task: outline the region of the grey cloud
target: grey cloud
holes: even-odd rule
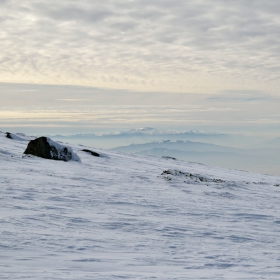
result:
[[[213,96],[207,99],[210,100],[228,101],[230,102],[234,101],[241,102],[247,102],[262,101],[266,101],[264,100],[279,102],[278,98],[264,91],[254,90],[225,90],[219,95]]]
[[[104,9],[100,9],[98,8],[90,10],[86,9],[83,9],[76,6],[68,7],[69,6],[63,7],[58,6],[60,7],[53,6],[49,7],[49,6],[50,5],[47,4],[43,5],[38,5],[34,6],[36,7],[35,11],[39,12],[40,14],[45,16],[48,18],[56,20],[61,22],[66,21],[85,21],[90,23],[94,23],[105,19],[113,14],[110,10]]]
[[[165,80],[167,85],[173,82],[167,78],[174,75],[182,79],[191,73],[197,73],[201,75],[213,75],[227,79],[242,80],[245,76],[256,81],[273,81],[275,89],[279,83],[280,25],[279,17],[280,7],[279,1],[247,1],[235,0],[223,1],[219,0],[207,1],[154,0],[156,1],[140,0],[126,1],[122,0],[110,1],[79,1],[29,0],[21,2],[12,0],[0,2],[2,6],[0,13],[0,28],[5,31],[1,43],[1,73],[9,74],[30,75],[40,81],[50,77],[55,81],[70,80],[88,83],[106,80],[110,84],[117,83],[134,86],[134,84],[159,85]]]

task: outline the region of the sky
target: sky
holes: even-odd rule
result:
[[[49,133],[83,133],[146,126],[182,130],[195,129],[221,132],[267,134],[280,137],[280,117],[279,109],[280,67],[280,2],[272,0],[226,0],[160,0],[105,0],[101,1],[45,0],[0,0],[0,130],[22,131],[35,133],[43,130]]]

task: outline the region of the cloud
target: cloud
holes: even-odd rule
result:
[[[111,88],[122,88],[145,91],[192,92],[214,93],[226,90],[266,90],[278,95],[280,73],[279,61],[280,53],[280,22],[279,18],[280,6],[279,1],[242,0],[228,1],[217,0],[209,1],[157,0],[153,1],[139,0],[91,1],[87,0],[77,1],[32,0],[20,1],[1,1],[0,22],[1,34],[0,74],[2,82],[20,82],[87,85]]]
[[[208,100],[212,100],[229,101],[239,101],[243,102],[246,101],[251,102],[255,101],[272,100],[276,100],[280,98],[278,96],[278,98],[272,95],[267,93],[267,92],[255,90],[226,90],[221,93],[222,94],[216,95],[214,95],[208,98]]]
[[[227,92],[211,98],[207,95],[177,93],[149,92],[134,92],[122,90],[107,90],[89,87],[19,84],[6,84],[0,83],[1,102],[0,107],[0,131],[8,130],[12,127],[14,132],[42,131],[50,133],[68,133],[72,134],[78,131],[82,133],[91,132],[101,128],[109,130],[143,127],[150,127],[185,130],[191,129],[223,132],[241,131],[249,133],[253,130],[257,130],[263,135],[271,132],[278,136],[280,120],[279,109],[279,98],[273,97],[260,100],[256,99],[268,96],[265,92]]]

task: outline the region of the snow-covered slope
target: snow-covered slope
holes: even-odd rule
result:
[[[81,159],[81,163],[72,161],[66,162],[49,160],[33,157],[21,158],[28,142],[8,139],[0,132],[0,221],[1,225],[0,246],[0,279],[279,279],[280,271],[280,177],[276,177],[227,169],[209,167],[204,165],[173,160],[131,155],[126,155],[111,151],[95,150],[101,157],[95,157],[80,150],[85,147],[72,145],[73,150]]]

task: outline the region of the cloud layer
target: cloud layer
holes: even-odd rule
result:
[[[2,31],[0,35],[0,82],[17,82],[90,85],[102,87],[151,91],[212,93],[227,90],[258,90],[278,94],[280,83],[280,1],[242,0],[211,0],[191,0],[187,1],[179,0],[113,0],[94,1],[84,0],[80,1],[68,0],[59,1],[49,0],[28,0],[24,1],[8,0],[0,0],[0,27]]]
[[[0,108],[0,130],[15,132],[60,134],[91,133],[101,131],[110,131],[147,126],[165,129],[193,130],[203,130],[223,133],[228,132],[279,136],[280,115],[279,110],[279,98],[262,92],[248,91],[230,91],[215,95],[174,93],[173,94],[156,92],[134,92],[122,90],[107,90],[89,87],[16,84],[0,84],[1,99]]]

